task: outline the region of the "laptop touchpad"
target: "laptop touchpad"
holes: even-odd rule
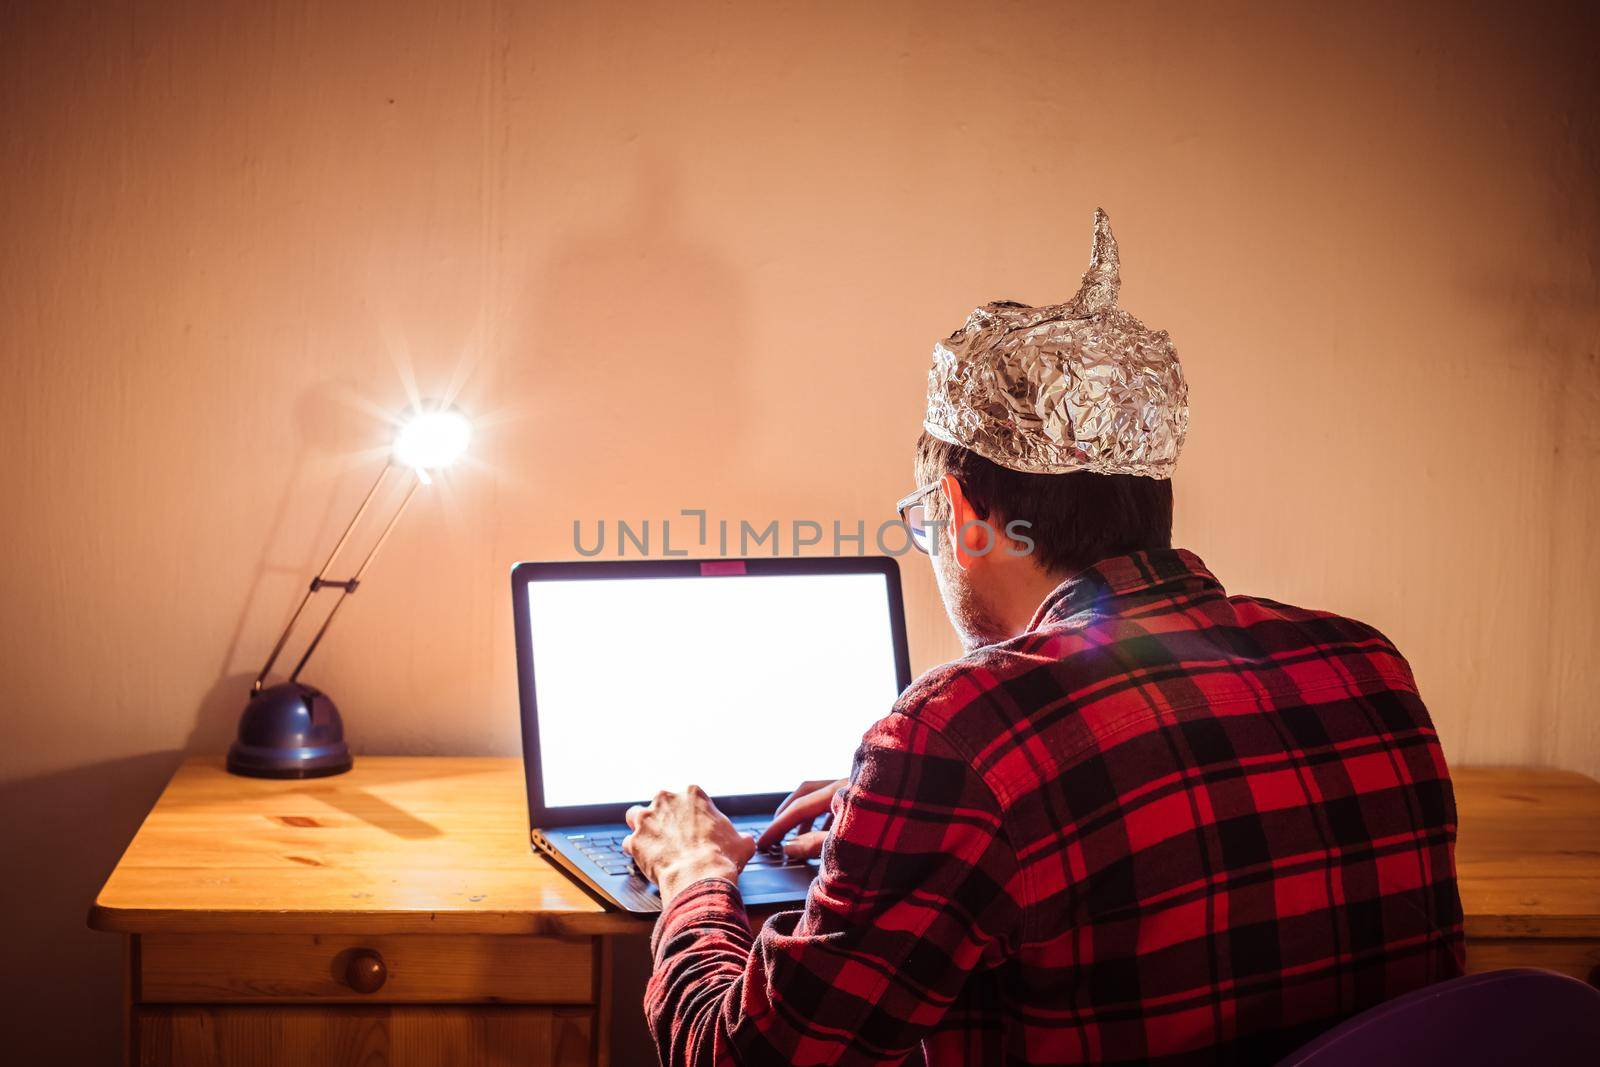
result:
[[[738,883],[742,895],[748,898],[759,894],[772,893],[792,894],[805,891],[816,872],[811,866],[798,866],[764,870],[748,870],[741,874]]]

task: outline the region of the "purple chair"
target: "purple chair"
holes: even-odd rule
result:
[[[1465,976],[1418,989],[1352,1017],[1281,1062],[1278,1067],[1385,1067],[1392,1064],[1461,1067],[1526,1064],[1544,1067],[1593,1067],[1600,1062],[1600,990],[1568,976],[1543,970],[1518,968]]]

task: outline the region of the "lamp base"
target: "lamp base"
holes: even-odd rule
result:
[[[345,773],[354,763],[343,735],[342,719],[334,703],[321,690],[296,682],[287,682],[255,691],[240,718],[237,738],[227,754],[228,772],[249,777],[289,779],[321,777]]]

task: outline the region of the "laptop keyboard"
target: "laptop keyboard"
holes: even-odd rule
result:
[[[565,835],[566,841],[608,875],[626,875],[634,870],[631,859],[622,849],[621,842],[629,833],[625,829],[615,832]],[[747,869],[757,867],[779,867],[804,862],[788,860],[782,853],[782,841],[769,850],[758,850],[747,865]],[[768,817],[732,819],[736,829],[741,833],[757,836],[772,822]],[[803,830],[811,830],[811,826],[796,826],[786,834],[784,840],[790,839]]]

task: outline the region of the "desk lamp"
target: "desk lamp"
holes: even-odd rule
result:
[[[228,752],[227,769],[237,775],[268,778],[307,778],[337,775],[350,769],[353,761],[345,740],[341,716],[332,700],[323,692],[297,680],[346,599],[355,592],[372,561],[390,535],[418,487],[433,483],[429,471],[447,467],[463,454],[471,437],[471,424],[463,414],[452,408],[420,409],[399,427],[391,456],[292,615],[253,684],[250,699],[240,718],[237,738]],[[395,471],[412,480],[402,500],[353,574],[345,579],[331,579],[328,574],[383,485]],[[326,587],[341,591],[286,682],[266,686],[268,675],[313,596]]]

